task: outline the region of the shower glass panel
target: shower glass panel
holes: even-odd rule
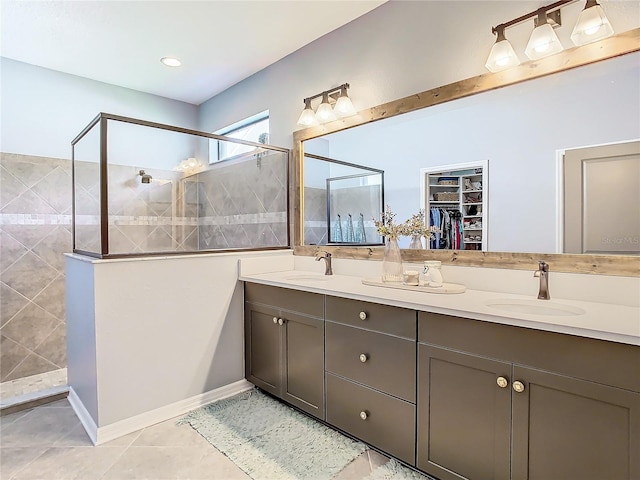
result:
[[[73,248],[81,251],[100,252],[100,214],[101,210],[100,195],[100,131],[99,124],[94,124],[84,135],[81,142],[76,145],[73,151],[73,205],[74,209],[73,228]]]
[[[384,208],[384,171],[345,162],[339,160],[305,152],[303,167],[304,237],[306,245],[334,245],[338,244],[359,245],[383,245],[383,240],[376,230],[374,219],[378,219]]]
[[[94,163],[94,172],[99,174],[101,164],[104,176],[93,191],[97,199],[106,198],[106,205],[97,204],[98,215],[84,220],[81,207],[77,202],[73,221],[80,228],[80,220],[91,221],[92,232],[99,240],[93,243],[77,239],[74,251],[102,258],[173,253],[207,252],[224,250],[289,248],[288,213],[288,181],[289,153],[287,149],[237,140],[206,133],[101,113],[96,119],[97,125],[73,142],[74,159],[83,151],[101,152],[101,163]],[[228,143],[240,143],[246,151],[230,159],[209,165],[210,150]],[[92,137],[94,131],[103,131],[97,142]],[[83,164],[76,162],[74,171],[80,171]]]

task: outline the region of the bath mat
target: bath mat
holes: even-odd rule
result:
[[[375,469],[365,480],[436,480],[429,476],[415,471],[402,465],[392,458],[390,461]]]
[[[335,431],[256,390],[252,390],[208,405],[192,412],[181,419],[178,423],[188,423],[211,444],[224,454],[253,479],[304,480],[329,480],[366,449],[364,444],[353,440]]]

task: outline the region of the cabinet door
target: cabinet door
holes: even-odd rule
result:
[[[452,479],[510,479],[510,436],[511,412],[510,363],[497,361],[421,344],[418,348],[418,424],[417,467],[443,480]],[[498,377],[503,377],[509,384],[503,387],[497,384]]]
[[[282,316],[284,323],[282,327],[284,338],[284,373],[282,398],[290,403],[315,416],[324,420],[324,320],[287,312],[283,312]]]
[[[569,479],[591,480],[640,479],[640,395],[626,390],[519,366],[515,366],[513,379],[523,384],[524,390],[520,393],[513,392],[513,478],[525,480]]]
[[[271,394],[280,396],[281,378],[281,340],[283,327],[278,324],[279,314],[277,309],[245,303],[245,375],[248,380]]]

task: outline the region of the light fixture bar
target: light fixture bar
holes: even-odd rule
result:
[[[498,30],[503,30],[507,28],[523,22],[530,19],[538,16],[539,11],[543,10],[547,13],[558,9],[568,4],[576,2],[578,0],[560,0],[553,3],[530,12],[508,22],[504,23],[492,28],[492,33],[496,34]]]
[[[333,121],[339,118],[343,118],[354,115],[357,113],[347,93],[347,89],[351,86],[347,83],[338,86],[303,99],[305,107],[298,120],[297,124],[302,127],[306,128],[321,123],[325,123]],[[321,97],[322,101],[315,113],[311,106],[311,101]],[[328,99],[331,98],[333,102]]]
[[[345,83],[341,85],[325,91],[319,93],[310,97],[304,98],[303,101],[306,105],[308,100],[309,101],[314,100],[314,99],[322,97],[326,94],[329,96],[331,96],[336,93],[341,92],[344,88],[345,90],[351,87],[348,83]]]

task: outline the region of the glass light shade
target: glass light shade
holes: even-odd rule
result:
[[[579,46],[587,44],[612,36],[614,32],[601,6],[597,4],[589,7],[587,3],[587,7],[582,11],[578,17],[576,24],[571,35],[571,39],[575,45]]]
[[[327,100],[320,104],[316,112],[316,117],[319,122],[323,123],[335,120],[337,119],[336,115]]]
[[[316,117],[315,113],[313,111],[309,106],[304,109],[299,118],[297,124],[303,127],[309,127],[314,125],[318,123]]]
[[[521,64],[512,46],[509,41],[505,39],[506,40],[497,41],[492,47],[489,56],[485,65],[488,70],[492,72],[498,72]]]
[[[354,115],[356,111],[349,97],[345,94],[340,96],[337,101],[334,107],[334,111],[338,117],[346,117]]]
[[[557,53],[563,50],[563,48],[558,38],[550,24],[545,23],[545,24],[538,26],[532,33],[524,53],[531,59],[536,60]]]

